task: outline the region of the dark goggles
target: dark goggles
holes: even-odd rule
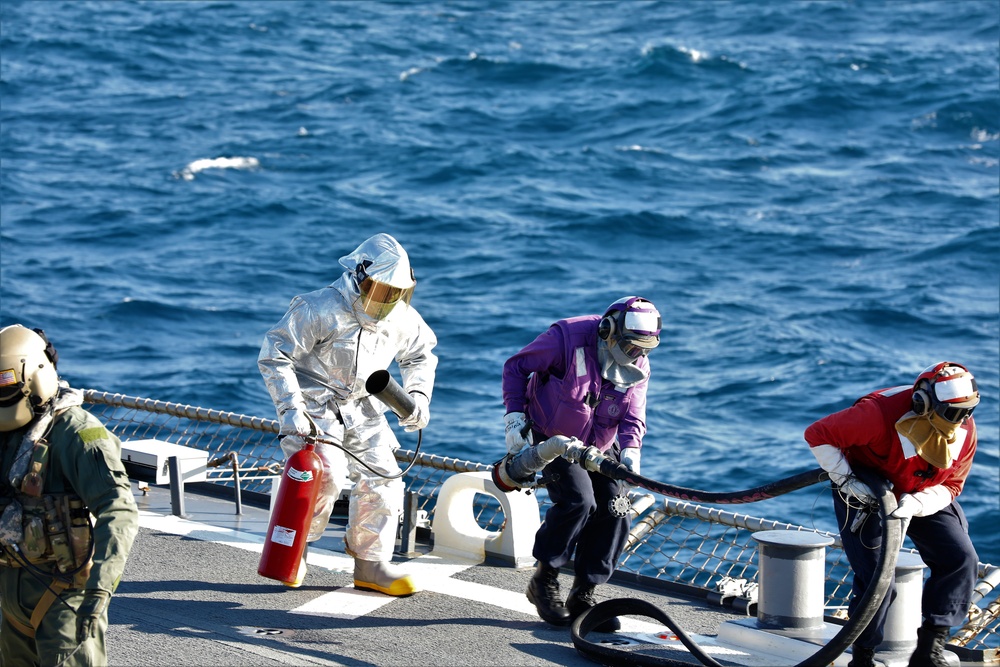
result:
[[[625,338],[619,340],[618,345],[620,350],[631,359],[635,360],[643,356],[647,356],[651,348],[641,346],[631,342]]]
[[[5,408],[14,405],[24,399],[25,395],[23,392],[23,383],[20,383],[12,387],[5,387],[0,390],[0,408]]]
[[[0,377],[5,383],[0,389],[0,408],[5,408],[13,405],[24,399],[25,395],[24,390],[25,382],[16,380],[18,373],[14,370],[4,371]],[[23,378],[23,363],[20,374]]]
[[[975,408],[969,407],[961,407],[953,406],[947,403],[941,402],[934,406],[934,412],[947,421],[953,423],[960,423],[970,416]]]

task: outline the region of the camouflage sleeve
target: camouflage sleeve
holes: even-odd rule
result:
[[[63,473],[73,490],[79,495],[94,517],[94,551],[93,564],[85,588],[114,592],[122,575],[128,555],[138,530],[138,513],[127,474],[121,460],[121,443],[97,418],[79,407],[68,411],[65,418],[57,420],[50,437],[53,454],[59,457]]]

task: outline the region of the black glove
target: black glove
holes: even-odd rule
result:
[[[82,644],[86,640],[97,636],[99,620],[106,610],[110,599],[110,593],[99,589],[87,589],[77,611],[77,625],[76,638],[77,642]]]

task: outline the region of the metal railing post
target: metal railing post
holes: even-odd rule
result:
[[[233,470],[235,491],[236,515],[242,515],[242,505],[241,490],[239,470],[238,458],[235,452],[230,452],[231,465]]]
[[[418,511],[418,494],[412,491],[405,491],[402,520],[400,549],[399,553],[404,554],[410,554],[414,552],[416,544],[416,534]]]
[[[181,518],[189,518],[185,512],[184,491],[184,482],[181,474],[179,460],[177,456],[169,456],[168,461],[170,482],[171,502],[172,514]]]

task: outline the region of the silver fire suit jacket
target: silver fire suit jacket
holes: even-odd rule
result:
[[[384,426],[382,415],[388,407],[365,390],[365,382],[374,371],[387,369],[394,358],[398,364],[403,388],[408,392],[419,392],[431,399],[437,360],[432,351],[437,342],[436,336],[414,308],[401,302],[380,322],[351,307],[359,295],[350,274],[344,274],[330,286],[293,298],[285,315],[266,335],[258,359],[258,365],[277,410],[282,434],[310,433],[311,422],[330,435],[338,436],[338,426],[351,430],[363,441]]]

